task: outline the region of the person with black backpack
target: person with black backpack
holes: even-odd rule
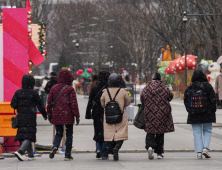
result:
[[[105,114],[104,115],[104,140],[106,143],[106,147],[104,147],[102,152],[107,154],[102,156],[103,159],[107,159],[108,157],[109,148],[111,144],[112,141],[116,141],[116,145],[113,149],[113,157],[115,161],[119,160],[118,152],[122,145],[124,140],[128,140],[128,121],[126,113],[126,106],[130,106],[130,99],[126,90],[127,89],[121,88],[121,78],[115,73],[114,73],[109,76],[108,82],[109,88],[105,89],[102,95],[101,100],[101,104],[104,109]]]
[[[191,84],[186,88],[184,96],[184,102],[188,115],[187,123],[192,125],[193,132],[194,138],[194,144],[195,152],[197,152],[197,157],[198,159],[202,159],[202,154],[207,158],[211,158],[211,157],[208,152],[210,148],[210,144],[212,133],[212,123],[216,123],[216,98],[215,93],[212,86],[209,84],[206,75],[200,70],[195,70],[192,77]],[[203,140],[202,138],[202,133],[204,138]]]
[[[110,75],[111,74],[107,71],[100,71],[99,74],[98,78],[99,80],[97,84],[92,89],[89,96],[89,99],[86,111],[85,119],[93,119],[94,131],[94,135],[93,139],[96,143],[96,158],[101,158],[102,155],[103,157],[103,153],[101,152],[103,147],[106,147],[104,142],[103,129],[103,122],[104,110],[102,106],[101,105],[100,99],[102,95],[102,91],[108,87],[108,79]]]

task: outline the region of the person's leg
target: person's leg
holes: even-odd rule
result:
[[[111,143],[112,142],[105,142],[104,140],[102,148],[101,156],[103,159],[107,159],[108,157],[110,147]]]
[[[49,155],[50,158],[53,159],[55,154],[59,147],[61,142],[61,140],[63,136],[63,130],[64,132],[63,127],[63,125],[55,125],[56,130],[56,134],[54,140],[52,150],[50,154]]]
[[[208,151],[210,148],[210,144],[212,133],[212,123],[203,123],[203,128],[204,144],[203,154],[206,158],[210,158],[210,156],[208,152]]]
[[[97,142],[96,140],[96,151],[100,150],[101,151],[102,150],[103,142]]]
[[[65,125],[66,127],[66,144],[65,157],[67,157],[71,158],[71,154],[73,139],[73,124],[69,125]]]
[[[103,143],[104,142],[98,142],[97,140],[96,145],[96,158],[101,158],[101,154]]]
[[[63,135],[63,130],[64,132],[63,127],[63,125],[55,125],[56,131],[56,133],[53,144],[53,147],[56,147],[58,149],[60,145]]]
[[[121,141],[116,141],[116,144],[114,148],[113,149],[113,157],[115,161],[119,160],[118,152],[121,147],[122,147],[123,141],[124,140],[119,140]]]
[[[149,159],[153,159],[154,158],[153,154],[153,150],[156,146],[157,145],[155,141],[155,134],[153,134],[147,133],[146,138],[146,146],[145,147],[148,151],[148,157]]]
[[[164,134],[157,134],[155,138],[155,141],[157,145],[156,146],[154,152],[158,154],[158,155],[162,155],[160,154],[164,153]]]
[[[193,133],[194,139],[194,144],[195,152],[197,152],[197,158],[200,159],[202,158],[203,145],[202,134],[202,124],[192,124]]]
[[[25,152],[29,146],[31,142],[30,140],[24,140],[21,145],[19,149],[14,153],[15,155],[18,159],[18,160],[23,161],[24,160],[22,156],[23,154],[24,156]]]
[[[124,141],[122,140],[116,142],[116,146],[115,147],[119,150],[122,146]]]
[[[30,144],[27,149],[28,157],[31,157],[29,158],[34,157],[33,152],[32,145],[30,141]]]
[[[157,145],[155,139],[155,134],[153,134],[147,133],[146,138],[146,142],[145,140],[146,144],[145,148],[148,150],[150,147],[154,149],[156,146]]]
[[[26,150],[28,149],[31,143],[31,141],[26,139],[26,140],[23,141],[22,144],[18,150],[18,152],[22,155],[24,155]]]

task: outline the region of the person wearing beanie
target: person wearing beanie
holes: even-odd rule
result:
[[[104,109],[104,140],[106,144],[104,144],[108,147],[104,148],[103,149],[104,155],[102,155],[102,159],[107,159],[110,146],[114,144],[112,151],[113,153],[113,157],[114,161],[118,161],[119,160],[119,156],[118,154],[119,150],[122,146],[124,141],[129,139],[128,138],[128,121],[126,111],[126,107],[130,105],[130,98],[125,88],[121,88],[125,85],[122,85],[122,77],[115,73],[112,73],[109,77],[108,82],[109,88],[105,89],[102,95],[101,100],[101,104]],[[111,100],[111,99],[116,101],[122,114],[121,117],[122,118],[121,122],[117,123],[118,122],[111,124],[108,122],[107,123],[108,117],[106,117],[106,107]],[[117,112],[114,111],[110,111],[113,115]]]
[[[93,139],[96,143],[96,158],[101,158],[103,155],[102,149],[106,146],[104,142],[103,127],[103,118],[104,110],[102,106],[101,107],[100,99],[102,95],[103,91],[104,88],[105,90],[108,86],[108,79],[110,75],[111,74],[107,71],[100,71],[98,75],[99,76],[98,79],[99,79],[97,83],[92,89],[90,93],[87,107],[86,112],[85,118],[88,119],[93,119],[94,131],[94,135]]]
[[[163,158],[164,148],[164,133],[172,132],[174,131],[174,127],[173,120],[171,112],[171,106],[169,102],[173,99],[173,94],[165,85],[161,79],[161,75],[158,73],[154,73],[152,77],[152,81],[149,82],[143,90],[140,97],[141,103],[145,105],[144,106],[145,132],[147,133],[146,138],[146,145],[145,147],[148,151],[148,158],[150,159],[154,159],[153,152],[157,153],[157,159],[161,159]]]

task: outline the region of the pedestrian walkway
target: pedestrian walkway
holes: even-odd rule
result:
[[[207,159],[198,160],[195,153],[190,152],[186,153],[174,152],[176,153],[164,153],[164,160],[156,160],[156,154],[154,160],[148,160],[147,153],[119,153],[120,159],[118,162],[114,162],[112,157],[110,156],[109,160],[103,160],[95,158],[95,154],[91,153],[77,154],[73,154],[74,160],[72,161],[64,161],[64,154],[56,154],[54,159],[49,159],[47,154],[45,154],[33,161],[27,161],[21,162],[16,159],[18,158],[7,158],[3,160],[0,160],[0,169],[3,170],[100,170],[98,169],[105,170],[151,170],[211,170],[221,170],[222,164],[222,154],[219,152],[214,152],[210,153],[213,158],[206,160]]]

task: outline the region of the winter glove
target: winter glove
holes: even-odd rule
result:
[[[51,124],[52,117],[50,116],[48,116],[48,119]]]
[[[76,117],[76,126],[79,125],[80,120],[79,117]]]

